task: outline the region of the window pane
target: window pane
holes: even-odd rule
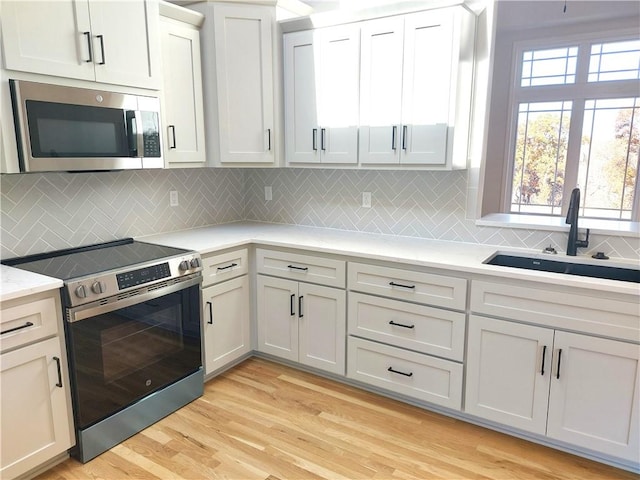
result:
[[[521,84],[522,87],[547,85],[569,84],[575,82],[577,47],[562,48],[528,51],[523,52]]]
[[[589,82],[610,81],[636,79],[640,79],[640,40],[635,41],[615,42],[593,45],[591,50],[588,79]]]
[[[544,103],[527,103],[519,105],[513,176],[511,212],[550,214],[560,214],[562,199],[570,119],[572,102],[548,102]]]
[[[578,174],[578,180],[583,196],[582,215],[596,218],[611,218],[627,220],[631,218],[637,175],[640,150],[640,98],[627,98],[623,99],[590,100],[585,103],[585,112],[582,135],[582,143]]]

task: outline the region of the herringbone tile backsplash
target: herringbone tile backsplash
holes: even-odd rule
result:
[[[5,258],[107,241],[119,238],[171,231],[239,220],[243,218],[244,200],[244,174],[242,170],[184,169],[180,170],[129,171],[88,173],[61,173],[2,175],[0,179],[1,206],[1,257]],[[172,189],[178,191],[179,206],[170,208],[169,193]]]
[[[477,243],[507,247],[522,247],[540,249],[551,244],[564,251],[567,233],[476,226],[473,220],[466,218],[467,172],[413,172],[315,169],[186,169],[87,173],[55,173],[0,176],[1,210],[0,256],[5,258],[106,241],[129,236],[138,236],[243,220],[253,220]],[[613,256],[640,259],[640,240],[628,237],[591,235],[591,249],[604,251]],[[179,192],[179,207],[169,207],[169,193],[172,189]],[[372,192],[372,208],[361,208],[362,194]],[[272,186],[274,200],[264,201],[264,186]]]

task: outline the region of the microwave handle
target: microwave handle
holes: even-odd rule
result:
[[[128,142],[129,152],[129,157],[137,157],[139,152],[141,129],[141,121],[139,112],[131,110],[125,111],[126,117],[126,126]]]

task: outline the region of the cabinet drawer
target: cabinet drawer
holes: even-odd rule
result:
[[[240,276],[248,273],[248,249],[241,249],[225,253],[206,256],[202,258],[203,266],[203,286],[209,285]]]
[[[261,249],[256,249],[257,272],[291,279],[341,288],[345,288],[345,274],[346,266],[344,261],[308,255]]]
[[[443,307],[461,310],[465,310],[467,281],[464,279],[413,271],[350,262],[348,270],[348,289],[385,296],[401,300],[406,300]]]
[[[349,296],[348,325],[349,334],[355,335],[409,349],[458,361],[463,361],[465,326],[465,314],[454,312],[388,299],[350,292]]]
[[[61,314],[61,308],[58,290],[55,290],[2,303],[0,314],[0,348],[2,352],[58,334],[58,321]]]
[[[348,341],[348,361],[347,376],[352,379],[408,396],[457,410],[461,408],[463,368],[460,364],[397,348],[349,336]]]
[[[600,296],[594,296],[593,292],[583,291],[570,292],[541,288],[537,285],[511,284],[473,280],[471,288],[470,307],[473,312],[517,320],[553,327],[618,338],[637,342],[640,334],[640,319],[637,296],[628,295],[628,301],[623,298],[619,299],[604,298]]]

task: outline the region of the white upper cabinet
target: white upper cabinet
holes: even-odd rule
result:
[[[128,0],[124,2],[107,2],[92,0],[62,0],[51,2],[23,0],[19,1],[3,1],[2,13],[3,52],[6,69],[114,84],[148,88],[158,88],[160,79],[159,21],[158,4],[156,0]]]
[[[201,31],[203,58],[203,77],[208,151],[211,165],[235,166],[242,165],[268,165],[276,162],[277,134],[275,124],[274,75],[274,48],[275,8],[271,6],[215,3],[201,3],[189,7],[205,14],[205,22]]]
[[[466,167],[468,144],[473,62],[473,45],[475,22],[473,15],[462,8],[455,7],[363,22],[361,29],[360,122],[359,157],[362,165],[431,166],[450,169]]]
[[[206,160],[204,116],[199,31],[197,27],[189,23],[179,22],[170,18],[162,17],[161,29],[163,78],[163,96],[164,156],[167,167],[183,167],[204,166]],[[194,12],[188,11],[193,15],[198,15]]]
[[[315,30],[291,33],[284,36],[285,142],[285,157],[288,165],[303,163],[312,164],[357,164],[358,106],[359,84],[359,28],[356,24]]]

